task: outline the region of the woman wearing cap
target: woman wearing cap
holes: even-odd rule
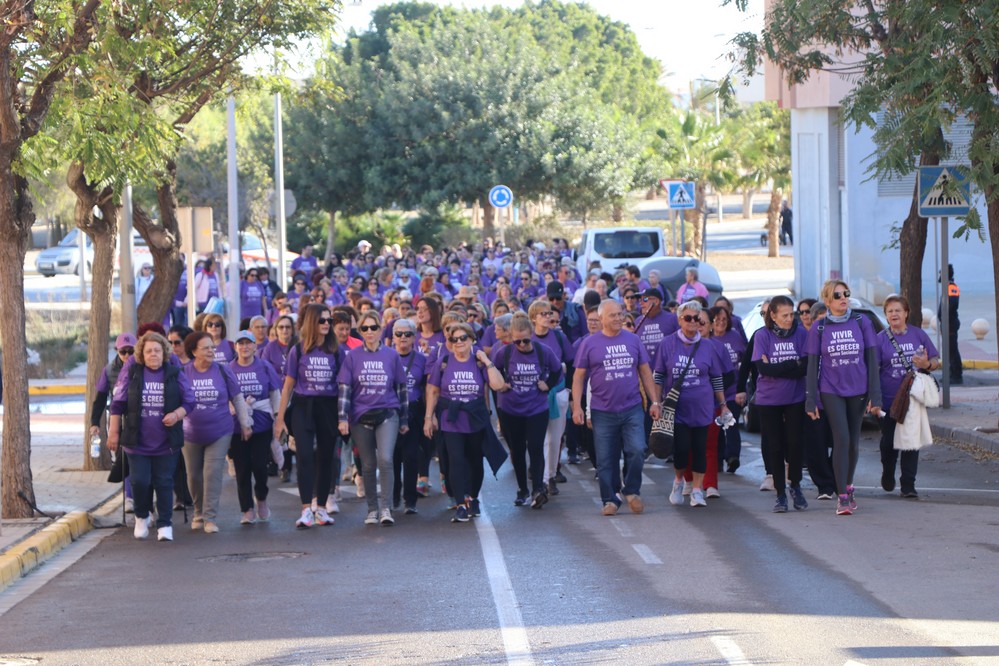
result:
[[[109,424],[108,447],[114,453],[122,445],[128,458],[131,482],[135,495],[135,518],[134,537],[144,539],[149,535],[151,502],[155,490],[156,496],[158,541],[172,541],[173,479],[178,453],[183,445],[184,438],[182,420],[194,407],[195,396],[186,377],[180,369],[165,362],[169,353],[167,341],[161,334],[150,332],[142,336],[135,345],[136,354],[135,361],[122,388],[117,391],[112,402]],[[122,415],[127,417],[122,431]]]
[[[215,345],[210,334],[202,331],[193,333],[185,339],[185,351],[194,360],[182,369],[194,390],[195,407],[184,419],[184,455],[189,487],[194,504],[193,530],[203,528],[206,533],[219,532],[217,521],[226,457],[232,438],[231,405],[235,411],[243,440],[248,440],[252,433],[252,422],[244,397],[230,367],[215,361]]]
[[[569,394],[565,381],[566,370],[573,362],[571,345],[565,335],[553,327],[557,324],[556,313],[547,299],[538,299],[528,308],[528,315],[533,327],[532,340],[549,348],[561,365],[562,373],[559,381],[551,383],[548,398],[551,417],[547,425],[545,441],[545,478],[548,484],[548,493],[554,495],[558,494],[557,482],[560,475],[560,461],[562,437],[565,431]]]
[[[364,342],[362,346],[348,354],[338,372],[339,396],[339,433],[345,437],[350,436],[361,458],[362,475],[369,512],[364,522],[368,525],[391,525],[395,522],[386,496],[394,489],[394,456],[397,436],[409,430],[408,405],[408,388],[405,370],[398,353],[381,342],[381,326],[377,312],[368,312],[360,316],[358,327]]]
[[[274,436],[280,439],[288,430],[285,421],[287,410],[294,392],[295,402],[291,416],[297,446],[299,494],[303,512],[295,525],[300,528],[310,528],[317,522],[321,525],[334,524],[325,507],[332,486],[334,450],[338,436],[335,424],[338,392],[336,378],[341,356],[338,351],[331,313],[326,305],[310,304],[300,313],[299,324],[300,342],[292,348],[288,356],[287,369],[278,412],[274,424]],[[312,501],[315,496],[318,508],[313,512]]]
[[[869,319],[851,310],[849,286],[838,280],[829,280],[822,286],[821,297],[828,309],[828,315],[808,332],[806,347],[808,358],[805,404],[806,413],[815,421],[820,417],[816,399],[820,398],[833,435],[833,464],[838,496],[836,515],[851,515],[856,509],[853,480],[858,459],[861,423],[865,411],[882,416],[881,397],[876,335]]]
[[[214,351],[214,361],[222,365],[226,365],[235,359],[235,348],[232,342],[227,339],[227,331],[224,318],[219,314],[211,313],[206,315],[202,322],[202,330],[210,335]]]
[[[240,313],[242,317],[251,317],[263,315],[266,310],[267,304],[267,294],[265,289],[259,281],[259,272],[256,267],[252,267],[246,271],[244,279],[240,281]]]
[[[272,366],[256,357],[256,343],[254,335],[248,331],[241,331],[236,338],[237,359],[229,367],[233,372],[251,413],[252,424],[250,437],[245,439],[239,423],[235,419],[230,449],[236,472],[236,483],[242,524],[253,524],[256,520],[267,521],[270,517],[270,510],[267,505],[268,487],[267,466],[272,454],[270,446],[273,433],[273,416],[280,399],[281,380]]]

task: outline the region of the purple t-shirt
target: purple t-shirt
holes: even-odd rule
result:
[[[140,421],[136,446],[132,447],[124,447],[127,453],[151,456],[166,455],[170,453],[168,432],[162,421],[165,414],[165,372],[162,366],[159,370],[144,369],[140,411]],[[124,415],[127,411],[127,372],[125,372],[126,382],[117,387],[111,404],[110,413],[114,415]],[[189,382],[182,370],[177,378],[181,396],[181,406],[189,413],[194,407],[195,398]]]
[[[280,391],[282,384],[276,372],[270,364],[255,357],[249,366],[243,366],[238,361],[231,364],[228,368],[234,375],[241,392],[246,399],[253,398],[255,402],[269,399],[271,391]],[[271,430],[273,426],[273,412],[276,412],[279,406],[275,404],[270,411],[253,409],[253,405],[249,405],[253,419],[252,432],[257,433]],[[241,428],[235,416],[233,416],[233,433],[241,433]]]
[[[395,387],[406,382],[405,370],[398,353],[393,349],[382,344],[374,353],[363,346],[353,350],[346,356],[337,376],[338,384],[349,385],[351,389],[349,421],[355,424],[364,413],[372,410],[391,409],[400,409],[399,398]]]
[[[283,345],[275,340],[268,344],[259,355],[260,359],[269,363],[276,373],[279,378],[283,379],[286,373],[287,360],[292,346]]]
[[[470,402],[485,395],[485,388],[488,384],[487,368],[479,366],[473,354],[464,362],[458,360],[453,353],[448,353],[446,367],[442,367],[443,363],[435,363],[429,373],[428,384],[440,388],[440,397],[462,402]],[[442,432],[467,433],[475,432],[471,426],[468,414],[459,410],[454,421],[449,421],[447,408],[438,409],[440,428]]]
[[[234,344],[228,340],[221,340],[216,347],[214,357],[214,361],[221,365],[227,365],[230,363],[234,362],[236,355]]]
[[[194,392],[195,402],[194,408],[184,419],[184,441],[201,445],[209,445],[224,436],[232,434],[232,418],[229,407],[230,400],[241,392],[230,367],[214,363],[204,372],[199,372],[191,362],[181,370],[189,381]]]
[[[658,314],[652,317],[640,317],[636,323],[635,332],[639,337],[649,356],[651,361],[654,365],[656,351],[663,338],[676,332],[679,328],[678,320],[675,314],[662,309]]]
[[[544,379],[551,389],[550,378],[561,374],[561,363],[552,350],[545,345],[533,342],[541,351],[541,364],[539,368],[537,351],[532,348],[530,352],[524,352],[515,345],[501,345],[492,351],[491,360],[503,374],[512,389],[498,393],[498,407],[508,414],[527,417],[548,410],[548,393],[540,390],[537,385],[538,379]],[[509,349],[509,364],[505,363]]]
[[[761,360],[765,354],[769,363],[779,363],[804,358],[808,332],[799,324],[792,333],[785,338],[780,337],[771,330],[765,327],[760,329],[754,337],[754,346],[752,361]],[[805,381],[804,376],[798,379],[781,377],[770,377],[761,373],[758,378],[755,400],[756,404],[765,406],[788,405],[805,401]]]
[[[708,339],[702,339],[692,359],[689,357],[694,345],[686,345],[677,334],[664,337],[656,354],[655,373],[662,378],[663,384],[662,394],[664,397],[682,373],[690,358],[690,365],[681,387],[676,413],[676,421],[691,427],[701,427],[708,426],[714,418],[715,401],[711,378],[723,376],[725,369],[722,365],[722,347]]]
[[[300,347],[295,345],[289,353],[286,368],[287,376],[295,380],[294,394],[304,396],[318,396],[335,397],[338,393],[338,388],[335,380],[338,366],[336,352],[329,353],[317,347],[300,356]]]
[[[863,395],[867,392],[867,370],[864,355],[865,349],[877,346],[876,336],[870,320],[859,314],[860,320],[854,313],[845,323],[835,323],[826,318],[812,327],[808,334],[806,344],[806,354],[819,356],[819,368],[818,391],[844,397]],[[824,331],[819,329],[824,323]]]
[[[491,349],[497,344],[496,328],[495,324],[490,324],[484,331],[480,343],[484,349]]]
[[[877,335],[880,370],[879,374],[882,394],[882,404],[886,408],[891,405],[906,373],[908,368],[896,351],[886,329]],[[929,336],[922,329],[912,326],[907,326],[906,332],[902,334],[895,334],[895,338],[907,360],[911,365],[911,360],[920,346],[925,348],[927,358],[934,358],[940,355]]]
[[[571,345],[564,333],[551,330],[543,336],[539,336],[537,333],[532,331],[531,339],[536,343],[540,343],[546,346],[553,352],[560,363],[570,363],[573,359]]]
[[[576,355],[574,366],[576,370],[586,370],[589,377],[591,396],[590,406],[592,410],[620,413],[641,405],[639,366],[649,364],[649,356],[637,335],[624,330],[611,338],[600,331],[583,338]]]
[[[257,282],[240,281],[240,314],[243,318],[255,316],[263,314],[263,299],[266,293],[264,286]]]
[[[427,363],[427,359],[425,355],[414,349],[408,356],[400,356],[404,369],[408,368],[407,373],[407,385],[409,402],[412,404],[423,399],[423,392],[428,370]],[[410,410],[414,409],[411,405]]]
[[[438,353],[439,349],[443,347],[445,340],[443,331],[438,331],[425,338],[421,331],[416,334],[416,346],[420,351],[429,357],[434,356]]]

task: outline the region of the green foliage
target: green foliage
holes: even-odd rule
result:
[[[404,221],[401,214],[394,212],[380,212],[342,218],[337,219],[336,251],[344,252],[357,246],[359,240],[367,240],[376,248],[397,243],[405,243],[405,238],[402,230]]]
[[[430,211],[421,211],[419,215],[406,222],[402,230],[412,246],[417,247],[426,244],[430,245],[436,249],[445,246],[455,247],[462,242],[472,243],[475,239],[476,233],[470,226],[461,207],[443,204]]]

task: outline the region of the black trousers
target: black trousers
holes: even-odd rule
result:
[[[883,471],[890,474],[894,478],[896,467],[896,463],[901,457],[901,473],[900,486],[902,492],[915,491],[915,482],[918,466],[919,450],[900,451],[895,449],[893,443],[895,430],[897,423],[886,413],[881,420],[880,424],[882,434],[880,442],[880,449]]]
[[[545,487],[544,474],[544,441],[549,419],[548,409],[532,416],[519,416],[498,409],[498,414],[504,438],[510,450],[510,457],[517,481],[519,492],[528,492],[527,478],[528,474],[527,455],[530,460],[530,479],[532,492],[542,491]]]
[[[337,414],[337,397],[294,395],[295,405],[292,411],[293,428],[295,439],[298,468],[297,479],[301,503],[308,506],[315,496],[318,506],[324,506],[332,486],[333,460],[338,433],[336,428]]]
[[[267,466],[270,459],[270,443],[273,436],[271,430],[253,434],[249,440],[244,441],[241,434],[233,434],[230,446],[230,453],[234,463],[236,474],[237,493],[241,512],[245,513],[254,507],[254,499],[265,501],[268,495],[268,483]]]
[[[708,426],[691,427],[677,421],[674,425],[674,444],[673,461],[675,470],[685,470],[688,466],[688,457],[690,461],[690,467],[694,473],[705,473],[707,465],[706,452]]]
[[[395,480],[393,490],[393,506],[398,505],[400,500],[404,501],[406,507],[415,507],[419,496],[416,490],[417,482],[420,472],[420,460],[421,450],[426,449],[423,440],[427,439],[423,432],[425,415],[424,411],[425,407],[423,403],[410,403],[409,408],[408,433],[398,435],[394,452],[394,472]]]
[[[803,430],[805,414],[803,401],[787,405],[757,405],[760,415],[761,432],[765,433],[768,444],[767,453],[770,458],[770,468],[773,473],[774,487],[778,495],[785,494],[787,480],[794,487],[799,487],[802,477],[803,449]],[[788,471],[786,481],[783,472],[785,460],[788,464]]]
[[[814,421],[806,415],[804,421],[805,452],[809,474],[819,494],[836,495],[836,483],[832,465],[831,451],[833,443],[831,430],[824,411],[820,410],[820,418]]]
[[[482,446],[485,430],[472,433],[443,432],[442,436],[448,459],[447,464],[448,469],[447,484],[449,493],[458,504],[464,503],[466,497],[477,498],[484,480],[483,451]]]

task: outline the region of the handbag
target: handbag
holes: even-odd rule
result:
[[[660,419],[654,419],[649,439],[648,447],[657,458],[666,459],[672,455],[674,447],[675,415],[680,395],[680,389],[699,346],[700,340],[694,346],[683,370],[662,402]]]
[[[902,351],[890,328],[886,328],[887,333],[893,346],[907,368],[907,371],[895,396],[889,410],[889,416],[898,423],[903,423],[909,409],[911,397],[910,395],[913,382],[915,375],[915,370],[911,363]]]
[[[386,408],[384,409],[377,409],[366,411],[359,417],[358,422],[360,425],[370,428],[376,428],[391,416],[394,410]]]

